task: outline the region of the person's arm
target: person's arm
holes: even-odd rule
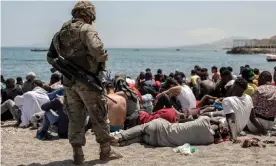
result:
[[[81,30],[81,38],[83,42],[87,47],[90,53],[90,54],[94,56],[97,62],[106,62],[108,59],[108,54],[106,50],[105,51],[104,46],[103,44],[98,36],[98,33],[97,33],[95,28],[92,25],[84,24]]]
[[[238,139],[238,134],[237,127],[235,119],[235,114],[233,113],[229,113],[231,114],[226,114],[226,118],[228,125],[230,133],[230,136],[233,142],[236,142]]]
[[[175,86],[177,87],[173,87],[168,90],[167,90],[161,93],[166,94],[171,97],[172,96],[178,96],[181,92],[181,86]]]
[[[250,115],[250,120],[253,124],[258,130],[260,132],[265,135],[267,134],[267,132],[264,128],[259,122],[256,118],[255,112],[253,108]]]
[[[51,101],[46,103],[41,106],[41,109],[45,111],[50,111],[50,109],[54,110],[55,111],[59,109],[59,108],[63,106],[60,101],[59,99],[55,99]]]
[[[54,60],[54,59],[58,57],[58,54],[55,47],[54,46],[53,41],[52,39],[47,55],[47,62],[50,64],[52,64]],[[53,38],[54,39],[59,33],[56,33]]]

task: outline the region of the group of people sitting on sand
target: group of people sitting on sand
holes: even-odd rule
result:
[[[107,73],[103,84],[109,97],[118,102],[115,103],[108,99],[108,116],[111,135],[115,138],[112,142],[113,145],[122,146],[137,142],[142,142],[154,146],[162,146],[169,147],[178,146],[188,143],[195,145],[206,145],[214,143],[219,143],[228,140],[235,142],[240,142],[239,136],[244,136],[247,132],[265,134],[275,126],[276,106],[276,66],[273,75],[267,71],[263,71],[260,73],[258,69],[252,69],[249,65],[241,66],[239,75],[235,75],[231,67],[221,67],[219,70],[215,65],[211,69],[212,75],[209,76],[208,68],[202,68],[196,65],[191,72],[191,78],[188,80],[183,72],[177,71],[168,75],[163,74],[160,68],[154,76],[149,68],[139,74],[136,79],[132,79],[121,72],[116,73],[113,79],[110,73]],[[23,128],[31,127],[38,128],[36,138],[43,140],[51,138],[50,130],[57,132],[60,138],[67,138],[68,126],[68,118],[66,114],[66,104],[64,104],[64,91],[61,80],[60,74],[52,74],[49,85],[36,79],[35,73],[29,73],[26,77],[26,82],[23,83],[22,78],[17,78],[17,81],[11,78],[5,80],[1,77],[1,85],[5,85],[1,92],[1,115],[2,121],[12,118],[17,121],[16,126]],[[90,130],[92,124],[88,115],[87,117],[85,130]],[[9,113],[13,116],[4,115]]]

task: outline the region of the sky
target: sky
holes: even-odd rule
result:
[[[138,1],[134,2],[130,1],[123,1],[119,2],[113,1],[92,1],[96,8],[97,15],[96,26],[99,36],[107,48],[134,48],[165,47],[180,46],[196,44],[208,43],[225,38],[235,36],[253,38],[267,38],[276,35],[276,9],[275,11],[276,2],[237,2],[233,1],[227,2],[222,1],[218,2],[201,2],[195,1],[191,2],[185,1],[176,2],[162,1]],[[60,29],[63,23],[71,18],[71,11],[76,1],[1,1],[1,47],[24,46],[35,46],[48,47],[54,34]]]

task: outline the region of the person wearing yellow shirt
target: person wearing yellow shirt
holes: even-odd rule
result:
[[[254,71],[255,79],[254,77],[253,84],[256,84],[254,85],[258,86],[258,80],[259,76],[260,72],[259,74],[259,69],[255,68]]]
[[[242,72],[242,77],[248,82],[248,86],[246,90],[245,89],[244,93],[250,96],[252,96],[254,94],[255,90],[257,87],[253,82],[254,78],[255,80],[255,75],[252,69],[250,68],[245,68]]]

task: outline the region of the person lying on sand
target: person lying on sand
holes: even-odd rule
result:
[[[142,125],[139,125],[119,133],[115,134],[115,140],[113,141],[113,145],[118,145],[122,146],[137,142],[143,142],[149,145],[155,146],[168,147],[173,147],[182,145],[188,143],[194,145],[208,145],[214,143],[215,130],[221,127],[224,128],[220,124],[216,123],[219,127],[215,125],[214,129],[212,129],[213,125],[211,125],[211,119],[207,117],[200,117],[199,119],[192,121],[184,123],[171,123],[166,120],[159,118]]]

